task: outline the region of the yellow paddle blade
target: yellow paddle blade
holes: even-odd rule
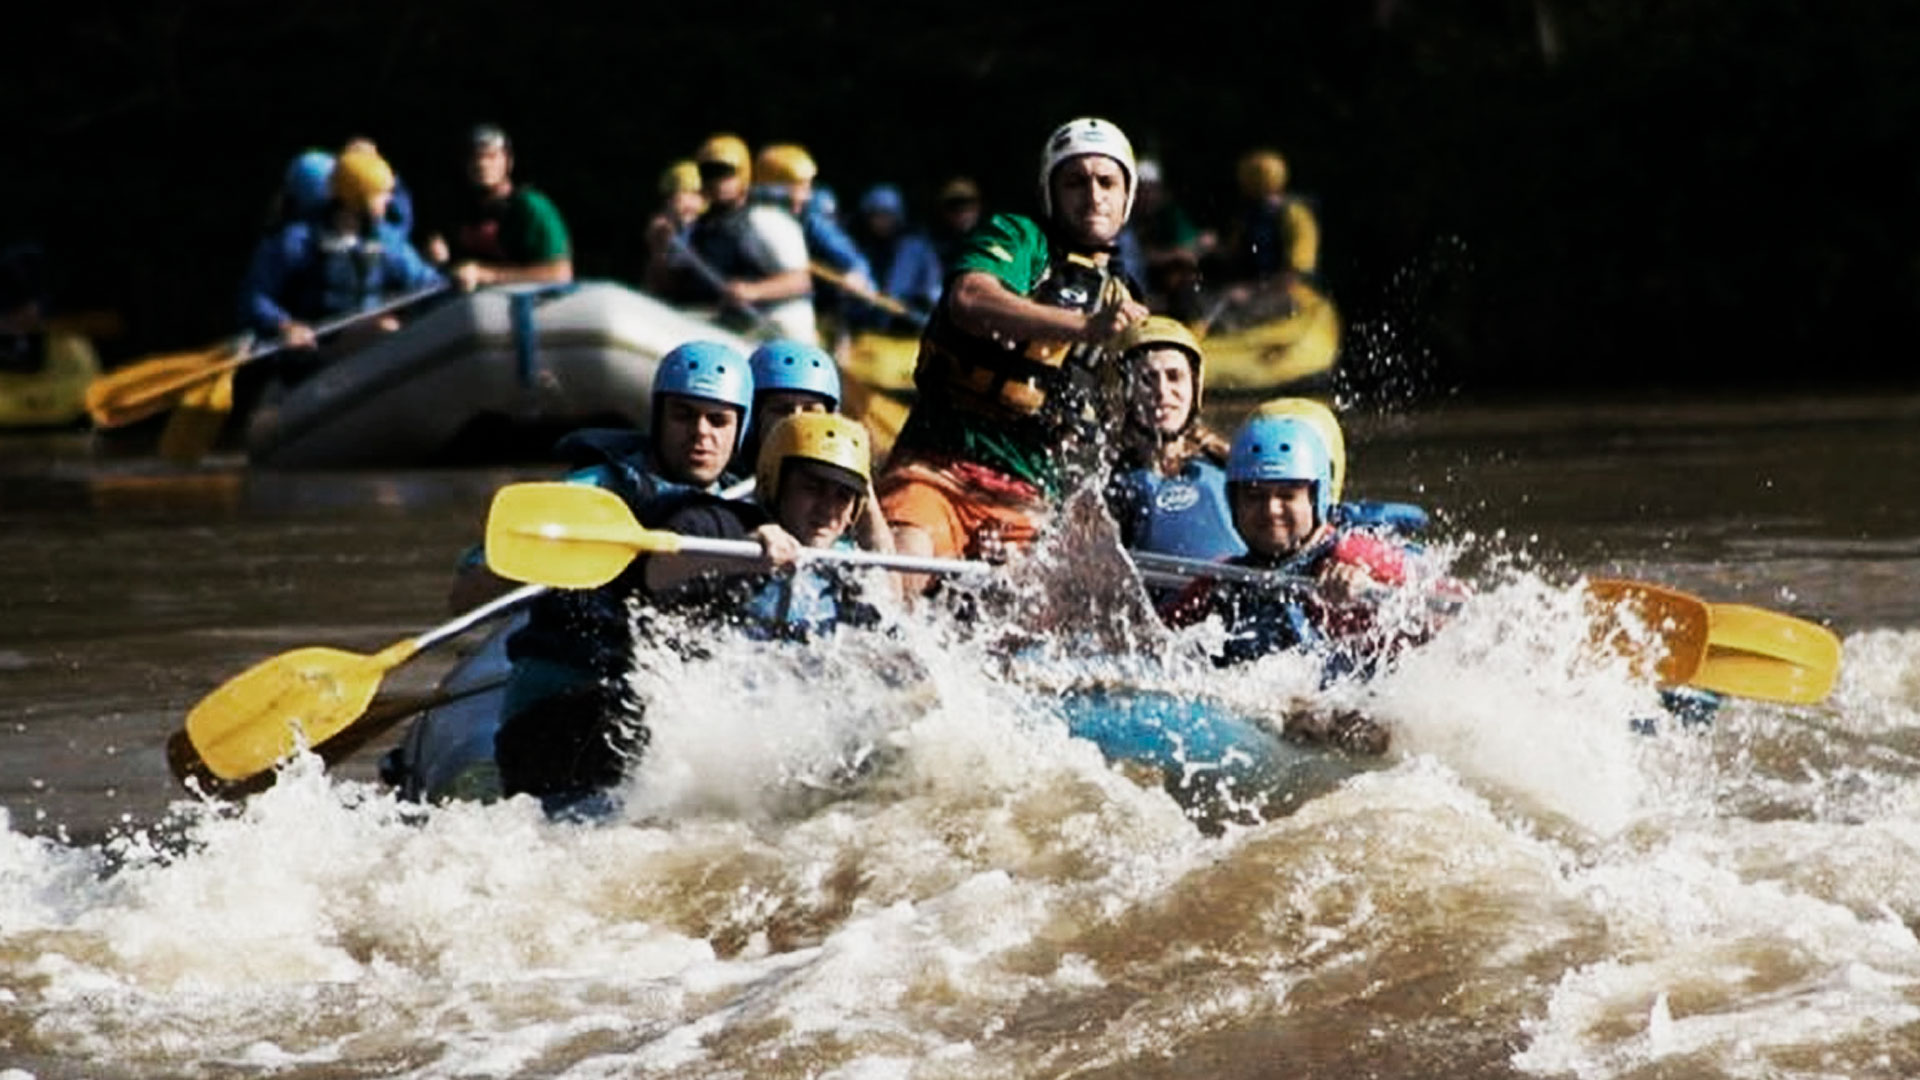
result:
[[[155,415],[171,407],[179,395],[167,392],[169,388],[232,357],[234,352],[224,346],[211,349],[154,357],[131,364],[101,376],[89,384],[85,394],[85,406],[95,425],[104,428],[121,427]]]
[[[505,578],[559,588],[581,589],[598,587],[621,575],[639,550],[665,553],[679,550],[678,535],[642,529],[623,500],[613,492],[587,485],[558,482],[534,482],[509,485],[496,492],[487,523],[485,548],[489,569]]]
[[[1629,657],[1638,673],[1651,674],[1662,686],[1690,683],[1706,658],[1711,618],[1708,603],[1691,595],[1644,582],[1602,579],[1589,581],[1586,589],[1612,613],[1629,615],[1633,622],[1658,634],[1658,655],[1648,656],[1645,643],[1636,640],[1618,617],[1595,624],[1595,641]]]
[[[1814,704],[1824,699],[1830,692],[1837,676],[1837,667],[1813,668],[1772,657],[1737,651],[1724,651],[1716,647],[1710,650],[1701,668],[1690,681],[1688,685],[1740,697],[1791,704]]]
[[[1805,620],[1744,604],[1711,604],[1710,650],[1703,669],[1692,681],[1692,685],[1744,697],[1795,704],[1812,704],[1825,698],[1837,679],[1842,650],[1840,639],[1826,628]]]
[[[269,769],[293,753],[297,745],[313,746],[328,739],[361,715],[377,691],[382,675],[394,665],[390,650],[372,657],[331,648],[309,647],[273,657],[234,677],[196,705],[187,718],[185,729],[192,746],[212,773],[224,780],[243,780]]]
[[[180,464],[194,464],[213,449],[232,411],[234,371],[228,370],[185,390],[161,433],[158,450],[165,459]]]
[[[1837,670],[1842,652],[1841,640],[1831,631],[1817,624],[1769,610],[1742,604],[1716,603],[1710,605],[1711,619],[1710,644],[1717,650],[1731,650],[1768,656],[1812,669]]]

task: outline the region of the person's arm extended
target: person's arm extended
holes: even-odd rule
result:
[[[800,556],[801,545],[797,539],[776,524],[769,523],[755,529],[751,537],[761,545],[762,557],[756,561],[738,558],[672,554],[654,554],[649,557],[644,572],[645,586],[649,592],[657,595],[685,584],[702,575],[735,575],[766,572],[795,564]]]
[[[462,263],[454,268],[454,274],[467,292],[482,286],[516,284],[564,284],[572,281],[574,276],[572,259],[564,255],[547,261],[523,265],[512,265],[471,262]]]
[[[279,302],[278,297],[285,284],[288,264],[291,260],[289,253],[296,245],[284,233],[262,239],[256,249],[241,287],[240,311],[245,325],[261,336],[279,335],[287,325],[296,321]]]
[[[1012,341],[1043,340],[1102,343],[1148,314],[1146,307],[1131,299],[1087,314],[1043,304],[1017,294],[996,276],[982,271],[969,271],[958,274],[949,287],[947,301],[952,317],[961,329],[983,337],[992,336]]]
[[[736,279],[728,282],[728,289],[732,298],[743,304],[758,304],[775,302],[808,295],[812,288],[811,272],[806,269],[780,271],[769,277],[755,281]]]

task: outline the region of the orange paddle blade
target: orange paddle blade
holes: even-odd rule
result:
[[[1595,638],[1607,647],[1628,656],[1639,673],[1652,675],[1662,686],[1690,683],[1707,655],[1711,618],[1707,602],[1688,594],[1645,582],[1603,579],[1589,581],[1586,588],[1612,616],[1595,625]],[[1630,631],[1634,626],[1654,632],[1659,646],[1649,655],[1648,644]]]

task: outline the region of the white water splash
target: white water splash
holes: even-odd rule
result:
[[[651,705],[656,737],[619,821],[595,826],[549,822],[529,800],[421,809],[327,775],[308,757],[240,809],[182,804],[174,821],[94,849],[0,834],[0,1018],[22,1053],[113,1074],[375,1071],[415,1077],[832,1075],[850,1077],[1028,1075],[1165,1065],[1211,1037],[1254,1039],[1305,1022],[1359,1047],[1418,1038],[1434,1019],[1462,1018],[1523,1046],[1500,1065],[1542,1075],[1622,1076],[1658,1063],[1706,1075],[1814,1076],[1801,1058],[1832,1054],[1832,1072],[1895,1077],[1919,996],[1920,770],[1900,756],[1913,724],[1913,633],[1849,638],[1842,687],[1832,706],[1800,710],[1733,702],[1712,733],[1634,737],[1625,726],[1651,699],[1618,663],[1587,657],[1572,594],[1524,577],[1482,595],[1461,619],[1369,688],[1342,689],[1393,727],[1389,760],[1275,821],[1203,838],[1166,794],[1109,768],[1091,745],[1066,737],[1048,685],[1001,680],[976,646],[909,625],[894,639],[844,641],[782,662],[745,647],[678,668]],[[1311,666],[1280,658],[1229,672],[1168,664],[1161,682],[1250,707],[1313,691]]]

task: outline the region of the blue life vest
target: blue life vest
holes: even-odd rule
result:
[[[1337,528],[1365,528],[1405,537],[1413,536],[1423,531],[1429,523],[1429,516],[1423,508],[1413,504],[1372,500],[1356,500],[1335,504],[1330,513],[1331,522]]]
[[[745,633],[756,639],[806,639],[832,630],[843,621],[865,621],[864,605],[854,605],[844,580],[830,568],[802,565],[789,574],[771,574],[738,605],[739,620]],[[846,548],[853,546],[843,539],[836,547]],[[850,610],[855,606],[862,606],[863,611]]]
[[[1355,530],[1343,524],[1331,536],[1278,565],[1267,565],[1243,556],[1227,561],[1235,565],[1253,566],[1302,579],[1298,589],[1284,584],[1216,582],[1212,609],[1222,617],[1228,638],[1214,663],[1222,667],[1252,660],[1280,651],[1295,650],[1313,652],[1322,658],[1321,685],[1347,677],[1371,678],[1382,659],[1379,650],[1359,641],[1330,637],[1322,622],[1328,613],[1307,581],[1318,576],[1344,535]],[[1417,510],[1404,504],[1372,504]],[[1402,543],[1408,550],[1417,550],[1417,545]]]
[[[1113,504],[1124,544],[1128,549],[1215,561],[1244,554],[1247,549],[1234,528],[1223,469],[1207,457],[1196,455],[1172,478],[1149,466],[1137,468],[1116,476]]]
[[[612,490],[626,501],[643,527],[658,527],[672,511],[693,495],[716,492],[739,481],[730,474],[703,488],[663,478],[653,462],[649,435],[626,428],[596,428],[573,432],[561,439],[554,449],[561,459],[576,468],[566,479]]]
[[[304,239],[305,259],[296,268],[289,283],[288,309],[300,318],[311,321],[373,308],[391,293],[412,284],[402,280],[392,261],[397,246],[404,247],[408,241],[393,227],[382,222],[364,234],[341,234],[316,226],[310,227]]]

